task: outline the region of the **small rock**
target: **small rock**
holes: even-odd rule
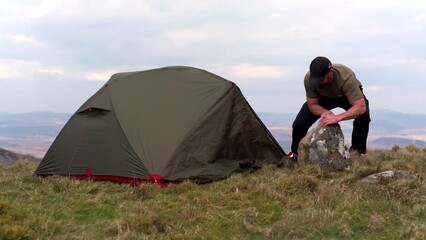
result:
[[[361,180],[362,182],[377,183],[385,181],[414,178],[415,179],[420,179],[420,177],[416,174],[411,173],[407,171],[401,170],[389,170],[383,172],[370,175],[366,177]]]

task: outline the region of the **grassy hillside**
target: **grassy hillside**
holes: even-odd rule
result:
[[[162,189],[152,184],[133,186],[102,182],[77,181],[62,177],[51,177],[42,179],[33,175],[37,163],[21,161],[9,168],[0,168],[0,239],[222,239],[426,239],[426,150],[409,146],[403,148],[395,147],[391,150],[372,150],[366,156],[353,158],[352,170],[342,173],[331,173],[314,166],[297,167],[293,169],[268,167],[247,176],[236,175],[223,181],[202,185],[187,182]],[[422,180],[406,179],[395,181],[383,181],[378,184],[367,183],[359,181],[365,176],[389,169],[400,169],[419,174]]]

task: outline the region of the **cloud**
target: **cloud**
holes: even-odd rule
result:
[[[0,79],[9,79],[18,78],[22,76],[20,72],[16,69],[12,67],[10,67],[10,65],[0,63]]]
[[[97,81],[106,81],[115,73],[117,73],[117,71],[115,71],[109,70],[109,71],[91,72],[85,73],[84,75],[84,79],[88,80]]]
[[[377,86],[379,85],[375,86],[374,85],[372,86],[367,86],[364,88],[368,91],[373,92],[378,92],[385,91],[386,89],[386,87],[384,86]]]
[[[38,62],[29,60],[3,60],[3,62],[0,58],[0,79],[13,79],[26,80],[24,79],[28,77],[28,78],[32,76],[36,70],[40,67]]]
[[[241,63],[243,64],[240,64],[229,67],[229,70],[230,74],[235,76],[239,78],[256,78],[260,79],[271,78],[279,78],[284,76],[288,74],[290,70],[286,68],[282,67],[273,66],[259,65],[254,65],[245,63]]]
[[[44,68],[40,69],[37,69],[36,72],[42,75],[64,75],[64,71],[63,67],[59,66],[53,66]]]
[[[415,16],[416,23],[417,22],[422,22],[426,20],[426,13],[421,13]]]
[[[325,55],[334,62],[344,64],[352,68],[363,83],[366,89],[379,96],[387,94],[394,96],[406,94],[418,97],[426,91],[424,67],[426,52],[423,47],[425,38],[426,0],[403,1],[399,0],[363,0],[348,2],[333,0],[314,2],[309,0],[291,1],[264,0],[206,1],[185,0],[177,1],[146,0],[142,1],[110,0],[72,1],[40,0],[31,1],[0,1],[0,13],[2,17],[0,24],[0,77],[4,87],[7,79],[22,84],[26,82],[54,82],[58,85],[37,85],[40,92],[42,87],[57,88],[57,98],[70,96],[60,92],[61,84],[66,86],[63,91],[72,92],[71,88],[80,89],[79,84],[95,86],[109,79],[113,73],[143,70],[173,65],[184,65],[202,68],[236,82],[245,91],[245,95],[258,110],[280,111],[280,105],[285,105],[285,111],[297,111],[300,106],[290,110],[295,102],[304,102],[304,91],[302,82],[310,61],[316,56]],[[373,98],[370,94],[372,105],[391,108],[402,108],[385,98]],[[405,105],[418,109],[418,101],[407,99]],[[39,106],[50,106],[44,95],[40,94]],[[60,100],[80,103],[86,99],[70,98]],[[11,99],[11,95],[3,95],[0,102]],[[22,109],[29,107],[23,103]]]
[[[28,81],[34,79],[34,78],[59,77],[66,75],[64,68],[61,66],[44,66],[38,62],[30,60],[26,61],[20,60],[15,60],[11,61],[6,61],[0,62],[0,79],[6,79],[11,80],[13,79],[23,81]]]
[[[38,42],[33,36],[29,36],[24,34],[7,34],[7,38],[8,38],[13,42],[18,43],[22,43],[37,44]]]
[[[204,33],[200,31],[198,31],[194,29],[184,29],[182,30],[174,30],[166,33],[167,37],[171,39],[175,47],[182,48],[188,46],[190,46],[196,42],[198,42],[208,40],[208,36]]]

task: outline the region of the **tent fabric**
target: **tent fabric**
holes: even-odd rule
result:
[[[35,173],[42,176],[55,175],[65,175],[80,179],[85,178],[123,182],[134,182],[138,183],[155,179],[165,181],[180,181],[188,179],[198,182],[208,182],[225,178],[235,172],[248,171],[261,167],[266,164],[280,164],[285,156],[284,152],[247,102],[238,87],[232,82],[204,70],[190,67],[167,67],[144,71],[114,74],[106,84],[83,104],[70,119],[59,134],[47,152]]]

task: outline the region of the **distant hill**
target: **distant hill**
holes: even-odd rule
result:
[[[419,147],[426,148],[426,141],[417,140],[413,139],[398,137],[385,137],[383,138],[379,138],[373,141],[372,143],[378,148],[386,148],[389,146],[396,146],[414,145]]]
[[[373,149],[377,148],[382,149],[390,148],[396,145],[403,146],[411,144],[420,147],[426,147],[426,114],[410,114],[386,110],[371,110],[371,116],[370,131],[368,141],[368,147]],[[257,112],[258,115],[269,129],[274,136],[284,149],[290,149],[291,141],[291,126],[297,114],[298,113],[277,113]],[[346,121],[340,123],[345,136],[346,144],[350,144],[352,128],[352,120]]]
[[[13,114],[0,113],[0,147],[22,154],[29,154],[37,157],[42,158],[52,143],[63,127],[73,114],[71,113],[39,112],[31,112],[33,113]],[[372,119],[368,141],[368,148],[390,148],[396,145],[403,146],[410,144],[420,147],[425,147],[426,137],[426,114],[409,114],[386,110],[372,110],[371,115]],[[281,113],[257,112],[258,115],[285,151],[289,151],[291,142],[291,124],[298,113]],[[350,136],[352,129],[352,121],[341,122],[347,144],[350,144]]]
[[[388,110],[371,110],[370,116],[372,120],[371,125],[373,130],[380,131],[385,131],[389,133],[397,132],[402,130],[409,129],[426,129],[426,114],[410,114],[404,113]],[[277,124],[285,126],[291,126],[292,123],[297,115],[297,113],[279,113],[257,112],[258,116],[266,123],[273,124]]]
[[[48,148],[56,137],[67,121],[68,121],[72,114],[68,113],[40,112],[32,112],[30,113],[14,114],[0,113],[0,147],[19,153],[33,155],[37,157],[43,157]]]
[[[261,120],[265,123],[272,125],[280,125],[284,126],[286,125],[291,126],[291,125],[295,118],[297,114],[298,113],[278,113],[262,112],[258,112],[257,114]]]
[[[30,155],[20,154],[1,148],[0,149],[0,166],[8,166],[12,165],[18,160],[25,160],[36,161],[40,161],[40,159]]]
[[[37,135],[39,134],[47,136],[56,136],[63,126],[68,121],[72,114],[68,113],[41,112],[40,112],[30,112],[32,113],[12,114],[0,114],[0,136],[9,135],[9,134],[16,135]]]
[[[426,129],[426,114],[409,114],[403,113],[387,110],[375,110],[371,112],[372,123],[370,124],[374,126],[374,130],[378,131],[382,131],[390,133],[398,132],[403,130],[410,129]]]

